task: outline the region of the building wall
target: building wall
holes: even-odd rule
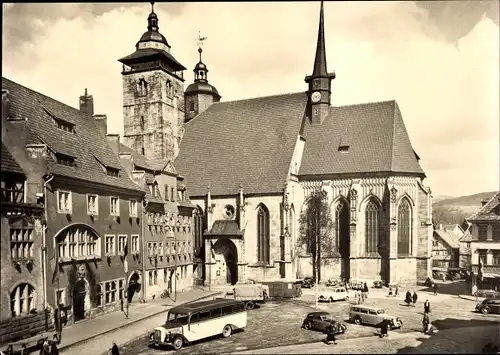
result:
[[[47,296],[48,302],[53,306],[56,302],[56,290],[64,289],[63,302],[68,307],[71,315],[72,295],[74,285],[79,278],[79,272],[83,270],[85,282],[87,286],[87,295],[85,308],[90,316],[91,307],[94,308],[92,315],[114,310],[121,307],[122,301],[115,296],[115,301],[105,306],[105,301],[101,301],[101,306],[97,307],[99,294],[97,285],[106,281],[119,280],[125,280],[124,259],[119,253],[118,247],[119,235],[126,235],[130,253],[127,257],[130,275],[133,271],[142,272],[142,250],[137,254],[133,254],[131,250],[131,235],[139,235],[139,249],[142,241],[141,225],[142,221],[141,210],[142,193],[138,192],[134,193],[123,190],[103,187],[95,185],[80,185],[56,178],[48,185],[47,202],[47,245],[49,252],[47,269],[48,279]],[[61,258],[61,264],[57,267],[56,260],[56,237],[63,236],[70,226],[82,230],[93,231],[99,236],[97,258],[84,257],[70,258]],[[71,191],[72,201],[72,214],[59,213],[57,195],[58,190]],[[87,213],[87,196],[90,192],[98,195],[98,215],[93,217]],[[110,196],[119,197],[119,218],[110,215]],[[129,203],[131,199],[138,201],[138,217],[129,217]],[[106,235],[115,237],[113,251],[110,255],[106,255]],[[105,298],[104,289],[100,295]],[[103,283],[101,288],[106,289]]]
[[[435,231],[433,235],[432,260],[432,266],[440,269],[457,268],[459,261],[459,249],[451,247],[438,236]]]
[[[199,114],[203,112],[214,103],[214,99],[212,95],[200,93],[201,94],[189,94],[185,95],[185,108],[186,122],[187,122]],[[194,110],[190,110],[191,106],[191,101],[194,105]]]
[[[165,158],[173,160],[178,154],[180,140],[183,136],[184,112],[183,82],[176,77],[161,70],[153,70],[140,72],[127,72],[123,74],[123,106],[124,128],[124,144],[141,153],[144,147],[144,155],[151,159],[161,159]],[[137,85],[140,79],[144,79],[147,84],[146,94],[142,97],[138,92]],[[174,86],[172,95],[167,88],[167,80]],[[144,116],[144,128],[141,127],[141,116]]]

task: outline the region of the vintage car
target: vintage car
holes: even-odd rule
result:
[[[305,277],[302,282],[301,288],[310,288],[314,287],[315,283],[312,277]]]
[[[337,321],[333,319],[332,315],[330,313],[321,311],[316,312],[308,313],[303,322],[302,327],[308,330],[314,330],[318,331],[325,332],[328,326],[333,323],[334,325],[336,335],[337,334],[341,334],[345,333],[347,329],[346,325]]]
[[[383,286],[383,282],[380,280],[375,280],[373,283],[373,288],[382,288]]]
[[[347,300],[349,299],[349,295],[345,287],[334,287],[336,288],[324,289],[319,290],[318,295],[318,301],[323,302],[332,302],[342,300]]]
[[[356,280],[354,280],[350,282],[350,286],[352,290],[357,290],[362,291],[364,287],[364,282]]]
[[[487,314],[491,313],[500,314],[500,299],[496,299],[488,298],[477,304],[475,310],[480,313]]]
[[[391,329],[397,329],[401,328],[403,324],[402,320],[398,317],[393,316],[386,314],[385,309],[379,307],[360,305],[354,305],[350,307],[349,316],[349,320],[355,324],[359,325],[364,324],[376,326],[380,324],[384,319],[391,321]]]
[[[490,299],[500,299],[500,292],[490,289],[481,289],[476,291],[475,296],[478,297]]]
[[[333,279],[329,279],[329,281],[328,279],[325,285],[328,287],[332,287],[341,286],[341,281]]]

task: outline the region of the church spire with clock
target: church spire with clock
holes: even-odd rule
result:
[[[327,68],[324,28],[324,18],[323,1],[321,1],[319,25],[316,53],[312,75],[306,76],[305,81],[309,86],[308,91],[309,98],[310,118],[312,124],[321,124],[328,115],[329,107],[331,103],[331,82],[335,77],[335,72],[328,73]]]

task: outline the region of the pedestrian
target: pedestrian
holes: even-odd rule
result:
[[[110,354],[113,355],[119,355],[119,350],[117,345],[113,340],[112,345],[112,346]]]
[[[361,296],[360,293],[357,289],[355,292],[355,298],[356,304],[360,305],[359,304],[361,303],[361,298],[360,300]]]
[[[389,292],[388,296],[390,297],[393,296],[392,286],[389,286]]]
[[[430,318],[428,313],[424,313],[422,324],[423,324],[423,333],[426,334],[428,330],[430,323]]]
[[[428,299],[426,299],[426,301],[424,303],[424,313],[430,313],[430,303]]]
[[[366,300],[367,296],[366,292],[363,291],[361,294],[362,302],[360,303],[364,304]]]
[[[399,289],[397,284],[395,287],[395,291],[394,296],[397,297],[398,295]]]
[[[434,295],[437,295],[438,287],[437,283],[434,283],[433,287],[434,291]]]
[[[412,302],[412,296],[410,291],[409,289],[406,293],[405,298],[405,302],[407,305],[408,307]]]
[[[388,334],[389,322],[387,319],[383,319],[381,323],[377,326],[379,326],[381,330],[380,331],[380,338],[387,337],[388,337]]]
[[[369,290],[366,282],[364,282],[363,289],[364,292],[367,293],[369,292]]]
[[[415,290],[412,297],[413,305],[414,306],[416,306],[416,301],[417,303],[418,297],[416,292]]]
[[[53,355],[58,355],[59,353],[59,351],[55,342],[52,342],[50,349],[50,354]]]
[[[335,336],[336,330],[334,325],[332,321],[328,327],[327,330],[327,334],[326,343],[329,345],[333,344],[337,344],[337,342]]]

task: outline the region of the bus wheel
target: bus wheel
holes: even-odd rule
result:
[[[180,336],[176,336],[178,337],[175,337],[172,343],[172,346],[174,350],[180,350],[182,348],[183,344],[183,340]]]
[[[224,338],[228,338],[231,335],[232,331],[232,327],[229,325],[227,325],[223,328],[222,335]]]
[[[254,304],[253,302],[250,302],[246,303],[245,307],[247,310],[251,310],[254,309]]]

